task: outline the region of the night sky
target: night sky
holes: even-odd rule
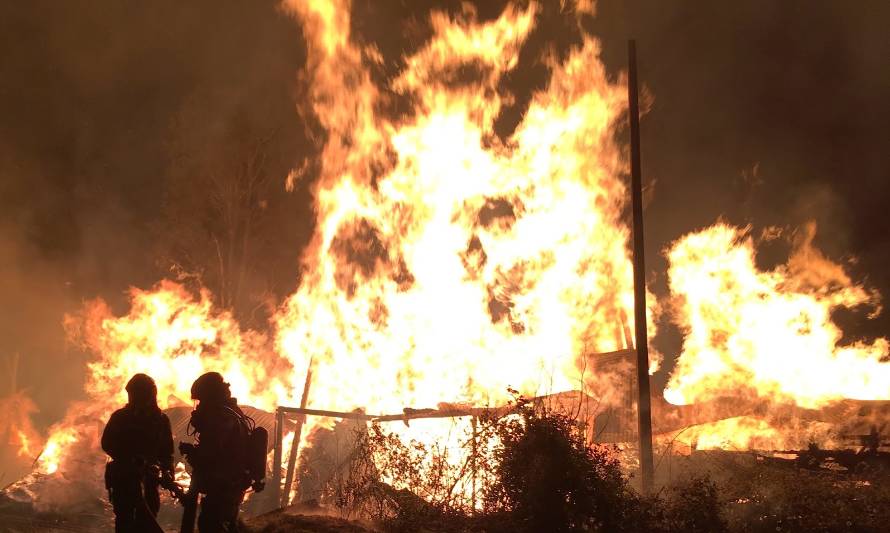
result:
[[[261,265],[250,272],[250,289],[241,306],[251,310],[258,297],[279,299],[297,286],[299,251],[312,233],[308,178],[291,194],[283,191],[283,176],[319,150],[313,118],[298,113],[296,104],[308,90],[300,73],[306,53],[299,25],[269,1],[18,2],[6,0],[0,10],[0,355],[21,353],[20,383],[39,401],[43,424],[57,419],[81,385],[82,354],[64,344],[61,317],[86,299],[101,297],[123,312],[127,286],[148,287],[171,272],[165,258],[180,257],[195,239],[172,229],[206,210],[191,178],[209,171],[245,131],[270,138],[268,173],[281,177],[280,190],[270,194]],[[890,296],[890,224],[887,219],[890,100],[890,2],[750,1],[745,2],[600,0],[597,17],[584,26],[602,40],[603,60],[614,77],[625,67],[628,37],[637,39],[640,80],[655,101],[642,122],[643,176],[654,193],[646,211],[647,261],[656,292],[664,294],[666,262],[660,252],[682,235],[722,219],[737,225],[798,227],[809,219],[818,222],[817,245],[866,284]],[[354,33],[393,58],[422,44],[430,5],[457,10],[459,2],[377,2],[355,1]],[[560,30],[560,12],[545,8],[539,31],[531,37],[518,68],[505,82],[521,95],[547,79],[536,52],[547,46],[566,51],[579,37]],[[889,311],[869,323],[858,312],[838,315],[850,338],[888,334]],[[676,353],[680,338],[668,328],[655,342],[665,353]],[[500,129],[507,134],[523,112],[520,104],[501,117]],[[758,259],[766,268],[782,257],[783,251],[767,249]],[[480,1],[480,17],[497,16],[500,4]]]

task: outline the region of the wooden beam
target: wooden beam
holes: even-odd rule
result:
[[[281,471],[283,450],[284,416],[285,413],[280,406],[276,411],[275,436],[272,475],[272,481],[273,501],[276,506],[280,506],[281,502]]]
[[[469,416],[480,416],[484,414],[499,416],[512,412],[514,408],[510,406],[491,408],[466,408],[441,410],[433,409],[406,409],[404,413],[383,415],[371,415],[359,412],[347,412],[306,408],[301,408],[281,406],[277,410],[289,414],[328,417],[333,418],[359,420],[371,422],[382,422],[403,421],[417,419],[450,418]]]
[[[375,417],[362,413],[356,412],[344,412],[320,409],[304,408],[282,406],[278,408],[282,413],[290,414],[314,416],[335,418],[346,419],[363,420],[370,421]]]
[[[294,437],[291,447],[289,456],[283,496],[283,507],[290,505],[290,495],[294,479],[296,462],[302,433],[303,424],[305,420],[305,416],[301,416],[297,418],[297,424],[294,431]],[[313,364],[313,360],[310,359],[304,384],[300,408],[305,410],[307,402],[309,390],[312,378]]]

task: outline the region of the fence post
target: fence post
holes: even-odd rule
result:
[[[284,411],[280,405],[276,410],[274,450],[273,454],[272,477],[272,499],[275,503],[276,508],[280,506],[281,498],[280,494],[281,488],[281,476],[283,437]]]

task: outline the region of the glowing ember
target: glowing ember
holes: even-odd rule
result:
[[[781,434],[766,421],[755,417],[736,417],[722,420],[709,424],[704,424],[690,428],[677,438],[688,443],[692,448],[701,450],[718,449],[733,449],[737,450],[758,449],[784,449],[786,446]]]
[[[805,422],[797,421],[793,424],[781,423],[768,417],[750,416],[736,416],[708,423],[691,426],[670,434],[661,435],[659,439],[662,446],[670,445],[674,453],[685,454],[697,450],[795,450],[806,449],[810,443],[816,442],[826,446],[837,445],[835,429],[831,424],[820,422]]]
[[[191,476],[187,470],[185,464],[182,462],[178,462],[174,468],[174,481],[178,484],[185,488],[189,487],[191,483]]]

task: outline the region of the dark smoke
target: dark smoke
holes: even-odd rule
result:
[[[81,393],[84,357],[64,343],[63,314],[75,310],[83,300],[101,297],[121,312],[126,304],[127,286],[149,287],[165,276],[194,274],[215,291],[222,285],[208,257],[193,258],[214,235],[226,236],[211,181],[231,179],[221,160],[235,167],[246,160],[240,153],[263,141],[261,176],[267,185],[248,200],[260,215],[252,227],[248,262],[233,258],[234,265],[246,264],[236,312],[247,322],[262,322],[261,306],[292,291],[297,282],[299,252],[312,230],[306,183],[285,194],[285,176],[315,149],[295,111],[301,88],[298,74],[305,60],[305,45],[298,25],[272,1],[232,2],[135,1],[131,2],[0,2],[0,273],[0,357],[21,354],[18,385],[34,397],[41,409],[37,422],[44,427],[60,418],[67,403]]]
[[[849,3],[820,1],[662,2],[655,0],[601,0],[591,29],[603,39],[603,60],[613,72],[626,67],[626,38],[636,37],[641,80],[654,95],[655,103],[642,125],[643,171],[646,180],[657,180],[656,196],[646,214],[647,262],[657,275],[656,290],[664,292],[666,262],[658,252],[685,232],[712,224],[718,216],[739,225],[753,224],[755,234],[768,225],[798,228],[811,219],[819,224],[815,245],[850,269],[853,276],[890,297],[890,220],[883,214],[890,195],[890,165],[885,157],[890,119],[890,74],[886,60],[890,51],[890,36],[882,23],[890,17],[890,3],[876,1]],[[886,311],[876,320],[866,322],[864,314],[839,313],[848,338],[883,336],[890,330],[890,315]],[[677,353],[678,335],[660,336],[663,353]]]

